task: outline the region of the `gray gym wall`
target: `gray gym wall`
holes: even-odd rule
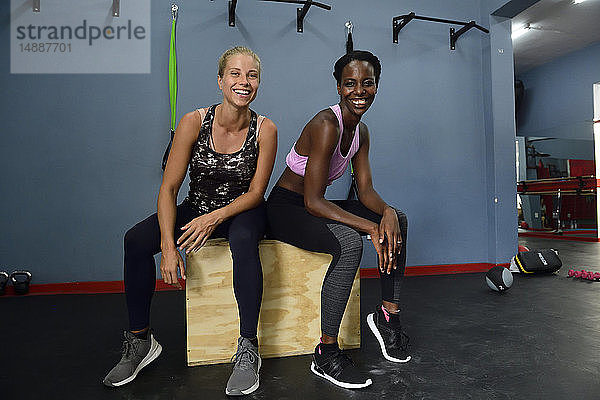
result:
[[[594,110],[593,97],[593,84],[600,82],[600,43],[595,43],[582,49],[577,50],[564,56],[521,74],[518,78],[524,82],[525,92],[517,134],[521,136],[552,137],[567,139],[582,139],[593,140],[593,127],[591,122]]]
[[[178,118],[191,109],[220,101],[216,83],[216,60],[223,50],[239,43],[253,48],[263,59],[263,72],[260,93],[252,108],[270,117],[279,127],[279,150],[269,190],[284,168],[284,158],[303,126],[317,111],[337,102],[335,82],[331,74],[334,61],[344,53],[344,22],[353,20],[355,48],[371,50],[382,59],[383,71],[376,101],[363,120],[371,131],[371,161],[375,187],[387,202],[405,211],[409,218],[408,266],[472,263],[506,263],[517,247],[516,235],[513,76],[510,19],[489,15],[507,2],[503,0],[422,0],[392,1],[324,0],[333,10],[309,9],[302,34],[296,33],[296,5],[252,1],[238,2],[236,27],[227,27],[227,1],[179,0],[180,12],[178,27],[179,95]],[[0,114],[3,125],[3,142],[0,152],[2,172],[0,270],[29,269],[37,283],[122,280],[122,237],[128,228],[154,211],[161,178],[160,160],[168,140],[169,116],[167,69],[170,28],[170,2],[152,0],[151,75],[108,74],[18,75],[9,73],[9,1],[0,2],[0,48],[5,56],[0,64],[1,101]],[[473,28],[458,39],[456,51],[449,51],[449,25],[413,20],[400,32],[398,45],[392,43],[392,17],[411,12],[421,15],[465,21],[474,20],[491,30],[489,36]],[[348,179],[329,188],[329,198],[346,197]],[[366,243],[362,266],[373,267],[377,263],[370,245]],[[187,191],[187,180],[180,193],[182,199]]]

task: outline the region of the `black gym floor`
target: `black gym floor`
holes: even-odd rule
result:
[[[566,278],[568,268],[600,271],[600,244],[523,237],[518,242],[531,248],[557,247],[564,265],[557,276],[515,277],[514,287],[502,294],[492,292],[485,283],[483,273],[405,278],[403,316],[411,338],[413,359],[408,364],[398,365],[384,361],[377,352],[376,344],[363,319],[377,302],[380,287],[376,278],[361,281],[363,325],[362,349],[349,351],[354,361],[373,377],[374,385],[361,391],[341,390],[309,372],[310,355],[264,360],[259,388],[249,399],[546,399],[600,399],[600,283]],[[162,355],[130,384],[118,389],[105,388],[100,381],[120,356],[121,328],[126,326],[123,294],[34,296],[0,298],[0,399],[222,399],[231,365],[185,367],[185,300],[182,292],[159,292],[153,304],[153,328],[164,349]]]

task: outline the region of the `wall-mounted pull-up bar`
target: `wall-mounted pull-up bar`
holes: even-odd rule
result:
[[[326,10],[331,10],[331,6],[310,0],[261,0],[266,1],[282,3],[298,4],[302,4],[304,6],[301,8],[297,8],[297,32],[302,33],[303,31],[303,22],[306,15],[310,7],[314,6],[322,8]]]
[[[398,35],[401,29],[414,19],[434,22],[438,22],[459,25],[463,25],[462,28],[455,32],[454,28],[450,28],[450,49],[455,51],[455,45],[458,38],[463,34],[472,28],[476,28],[488,34],[489,30],[475,23],[475,21],[465,22],[432,17],[418,16],[413,12],[410,13],[393,18],[393,42],[398,44]]]
[[[120,0],[112,0],[111,16],[115,17],[119,17],[120,15]],[[41,0],[32,0],[32,11],[35,12],[40,12],[41,6]]]

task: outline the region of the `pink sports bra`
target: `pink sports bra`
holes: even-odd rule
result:
[[[329,169],[328,180],[327,185],[331,185],[332,182],[342,176],[353,156],[355,155],[359,148],[359,125],[357,124],[349,151],[346,157],[342,156],[340,149],[342,135],[344,131],[343,122],[340,106],[337,104],[329,107],[335,114],[338,120],[340,133],[337,145],[331,158]],[[308,156],[299,155],[295,150],[295,142],[290,151],[286,157],[286,164],[296,175],[304,176]]]

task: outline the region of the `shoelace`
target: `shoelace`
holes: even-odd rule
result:
[[[328,374],[331,376],[336,377],[349,365],[353,365],[353,363],[349,357],[344,353],[340,350],[338,350],[322,363],[321,368],[328,370]]]
[[[135,355],[137,351],[137,347],[135,341],[128,338],[127,340],[123,341],[122,350],[122,357],[126,359],[130,359]]]
[[[239,346],[236,353],[231,358],[231,362],[236,364],[235,365],[239,368],[243,370],[250,369],[252,364],[256,362],[257,357],[254,352],[250,348]]]
[[[387,333],[388,344],[389,348],[394,349],[398,349],[402,351],[406,351],[408,347],[410,340],[409,336],[402,330],[402,326],[398,323],[394,324],[387,322],[383,319],[378,323],[379,329]]]
[[[133,352],[133,345],[130,341],[126,340],[125,340],[122,345],[122,357],[126,359],[130,359]]]
[[[401,327],[399,327],[391,330],[390,341],[390,347],[395,349],[399,349],[405,351],[407,350],[410,340],[409,336],[403,331],[402,331]]]
[[[135,343],[129,340],[125,340],[123,343],[123,348],[122,353],[123,351],[123,357],[127,358],[128,359],[132,358],[136,351],[136,348]]]

